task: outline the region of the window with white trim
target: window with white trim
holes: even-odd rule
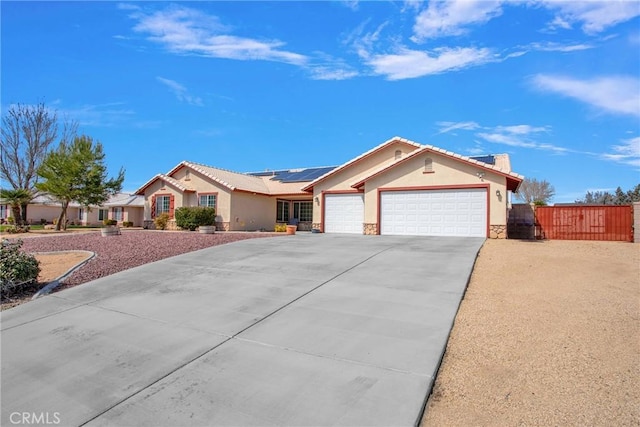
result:
[[[199,195],[199,198],[198,205],[202,207],[209,207],[216,208],[217,196],[216,194],[201,194],[203,195]]]
[[[168,214],[170,210],[170,198],[169,194],[164,196],[156,196],[156,216],[163,214],[161,213],[166,213]]]
[[[85,213],[85,209],[83,208],[79,208],[78,211],[78,220],[83,221],[84,219]]]
[[[5,219],[7,218],[8,212],[8,205],[3,205],[0,205],[0,218]]]
[[[114,220],[119,221],[123,221],[123,216],[124,208],[122,207],[115,207],[113,208],[112,209],[112,216]]]
[[[312,201],[293,201],[293,218],[298,220],[301,222],[311,222],[313,218],[313,205]]]
[[[98,212],[98,220],[101,221],[108,219],[108,210],[106,209],[99,209]]]
[[[277,208],[276,221],[279,222],[288,222],[289,220],[289,203],[288,201],[278,200],[277,203]]]

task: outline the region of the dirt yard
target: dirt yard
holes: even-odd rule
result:
[[[469,287],[460,308],[435,385],[421,426],[520,426],[524,425],[601,426],[639,426],[640,419],[640,244],[607,242],[563,241],[528,242],[505,240],[488,240],[481,250]]]

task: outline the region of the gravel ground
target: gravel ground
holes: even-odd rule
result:
[[[422,426],[640,426],[640,244],[608,242],[562,241],[529,242],[502,240],[488,240],[481,250],[467,291],[461,304],[423,421]]]
[[[173,256],[209,247],[252,238],[271,237],[278,234],[264,233],[229,233],[201,234],[194,232],[162,232],[141,230],[143,231],[123,231],[120,236],[102,237],[99,232],[46,236],[24,239],[22,249],[29,253],[68,250],[86,250],[96,252],[96,257],[66,279],[58,290],[77,285],[124,270]]]

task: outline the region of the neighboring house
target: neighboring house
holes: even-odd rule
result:
[[[49,223],[53,223],[54,219],[58,219],[61,209],[61,204],[45,194],[39,194],[27,205],[27,223],[32,224],[39,224],[43,222]],[[72,201],[67,208],[67,218],[71,220],[77,220],[78,216],[78,212],[80,205]],[[0,218],[6,221],[12,214],[10,205],[4,203],[4,201],[0,200]]]
[[[175,209],[182,206],[213,206],[217,212],[217,227],[221,230],[272,230],[277,222],[296,223],[301,230],[315,229],[327,233],[384,234],[408,235],[467,236],[505,238],[509,192],[516,192],[524,177],[511,171],[509,158],[506,154],[475,157],[467,157],[429,145],[422,145],[396,136],[338,167],[331,167],[255,173],[239,173],[191,162],[183,161],[166,174],[157,174],[134,194],[144,196],[144,225],[151,227],[156,216],[165,212],[173,219]]]
[[[123,193],[119,193],[110,197],[103,206],[93,206],[89,208],[82,206],[76,202],[71,202],[67,209],[67,218],[70,224],[85,225],[102,225],[104,219],[116,219],[120,224],[124,221],[131,221],[134,226],[143,226],[144,197]],[[42,222],[51,223],[58,219],[61,209],[61,204],[44,193],[35,197],[27,207],[27,223],[32,224],[38,224]],[[4,220],[11,216],[11,207],[0,200],[0,218]]]

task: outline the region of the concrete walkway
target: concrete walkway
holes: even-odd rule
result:
[[[138,267],[30,302],[1,314],[2,372],[2,425],[9,425],[25,413],[60,421],[58,425],[125,426],[297,425],[355,425],[406,426],[417,424],[478,251],[485,239],[298,234],[294,236],[248,240],[198,251]]]

